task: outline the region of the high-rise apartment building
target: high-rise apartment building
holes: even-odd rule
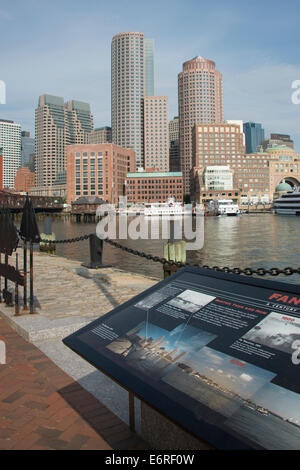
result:
[[[247,154],[251,154],[257,152],[258,146],[260,146],[264,140],[264,128],[263,130],[261,123],[248,122],[243,124],[246,144],[246,152]]]
[[[92,131],[89,135],[88,139],[90,144],[112,143],[112,132],[111,127],[105,126],[103,127],[97,128]]]
[[[169,163],[170,171],[175,172],[176,172],[180,171],[179,140],[179,120],[178,116],[173,118],[174,119],[169,122]]]
[[[87,143],[89,134],[93,128],[93,118],[90,109],[90,105],[86,103],[78,101],[69,101],[65,104],[63,98],[46,94],[41,96],[40,95],[38,107],[36,110],[35,139],[35,159],[36,181],[36,186],[52,186],[55,181],[60,181],[65,180],[65,168],[66,164],[65,155],[65,151],[66,145]]]
[[[192,130],[195,123],[220,123],[224,121],[223,110],[223,83],[222,74],[216,69],[215,62],[197,56],[183,64],[183,69],[178,76],[179,123],[180,158],[181,170],[183,174],[185,195],[190,193],[190,175],[192,167]]]
[[[144,167],[144,117],[143,102],[146,95],[154,90],[153,65],[153,41],[145,40],[143,33],[137,32],[126,32],[115,35],[112,40],[111,51],[111,77],[112,135],[112,142],[124,148],[133,148],[136,154],[136,161],[137,167]]]
[[[169,171],[169,148],[168,125],[168,97],[164,96],[148,96],[144,98],[144,164],[145,168],[154,168],[164,172]]]
[[[34,163],[35,143],[35,139],[31,137],[30,136],[30,132],[28,131],[22,131],[21,134],[21,165],[22,167],[27,166],[31,166],[31,170],[34,171],[32,167]]]
[[[3,166],[3,188],[14,188],[14,183],[15,177],[17,170],[21,163],[21,125],[9,120],[0,119],[0,148],[2,148]]]

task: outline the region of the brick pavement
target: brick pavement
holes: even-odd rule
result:
[[[128,426],[52,362],[37,348],[17,334],[4,320],[0,318],[0,338],[6,342],[7,354],[6,365],[0,365],[0,450],[16,449],[23,450],[35,449],[96,450],[136,450],[147,449],[147,445],[135,434],[129,431]]]

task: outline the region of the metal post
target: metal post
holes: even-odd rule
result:
[[[30,242],[30,314],[36,313],[34,311],[34,304],[33,285],[33,244],[34,243]]]
[[[26,311],[28,310],[27,301],[27,242],[28,241],[24,240],[23,257],[24,278],[24,288],[23,293],[24,291],[23,298],[24,308],[23,306],[24,311]]]
[[[129,424],[131,432],[135,433],[135,416],[134,399],[134,393],[130,391],[129,392]]]
[[[81,265],[90,269],[94,269],[110,267],[110,265],[103,265],[102,261],[103,249],[103,240],[98,238],[99,237],[95,234],[91,234],[89,238],[90,256],[90,262],[88,263],[84,263]]]
[[[19,316],[19,297],[18,286],[18,282],[16,282],[15,285],[15,315],[18,316]],[[18,255],[16,252],[16,271],[18,271]]]

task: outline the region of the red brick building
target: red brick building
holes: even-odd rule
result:
[[[145,172],[129,173],[127,174],[126,183],[126,194],[128,203],[147,202],[166,202],[169,198],[173,198],[179,202],[183,202],[183,178],[181,172],[157,172],[149,170]]]
[[[117,204],[119,196],[124,195],[125,188],[124,187],[127,173],[135,170],[136,163],[135,156],[135,152],[131,149],[126,149],[114,144],[109,143],[105,144],[77,144],[67,146],[66,187],[66,200],[68,204],[83,196],[97,196],[109,203]]]
[[[31,171],[30,171],[28,167],[19,167],[16,173],[14,185],[16,191],[19,192],[27,192],[32,188],[35,186],[35,173]]]

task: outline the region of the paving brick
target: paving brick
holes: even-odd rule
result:
[[[23,339],[1,318],[1,335],[4,335],[10,352],[10,363],[0,368],[0,450],[35,450],[57,450],[61,449],[104,450],[123,448],[135,446],[140,449],[147,448],[142,440],[130,432],[128,426],[112,413],[92,395],[61,370],[34,346]]]

